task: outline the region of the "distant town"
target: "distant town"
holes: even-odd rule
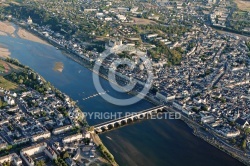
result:
[[[164,105],[170,109],[181,113],[186,122],[193,128],[197,135],[246,164],[249,164],[250,152],[250,59],[250,9],[240,9],[235,2],[222,0],[194,1],[89,1],[82,0],[74,1],[38,1],[25,0],[21,3],[8,3],[2,0],[0,19],[11,21],[37,35],[55,46],[68,52],[71,58],[93,70],[94,64],[99,64],[102,76],[106,78],[109,71],[116,73],[121,87],[132,81],[136,83],[132,93],[140,93],[143,87],[147,86],[148,73],[154,74],[153,84],[145,98],[159,105]],[[91,159],[95,154],[96,147],[91,138],[90,133],[87,129],[82,112],[67,95],[61,93],[51,89],[49,84],[45,86],[42,78],[32,71],[28,70],[23,74],[13,73],[8,75],[8,79],[26,87],[22,93],[15,93],[2,88],[4,108],[1,112],[1,125],[2,149],[8,148],[28,142],[40,142],[40,138],[48,140],[20,150],[20,154],[25,162],[34,165],[32,156],[36,155],[35,149],[39,149],[39,153],[44,151],[52,160],[56,159],[60,151],[74,147],[84,146],[76,151],[76,155],[83,154],[88,151],[89,156],[82,156]],[[135,63],[137,67],[132,69],[127,65],[116,66],[113,61],[119,62],[122,58],[126,58]],[[13,149],[13,154],[0,158],[0,164],[8,157],[18,165],[21,161]],[[74,162],[74,157],[66,160],[57,159],[56,162]],[[148,70],[147,65],[152,65],[152,70]],[[100,60],[108,55],[108,56],[101,64]],[[39,87],[33,85],[30,79],[35,82]],[[203,134],[204,130],[209,134]],[[73,131],[75,135],[70,135]],[[48,146],[52,142],[52,147]],[[112,155],[109,160],[113,160]]]

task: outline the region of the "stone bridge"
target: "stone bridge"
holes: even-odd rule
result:
[[[158,106],[148,109],[139,112],[135,112],[128,115],[126,115],[123,117],[122,117],[115,119],[99,124],[95,125],[94,128],[95,132],[98,133],[102,133],[102,132],[110,130],[118,127],[124,125],[128,124],[129,122],[133,122],[133,121],[146,118],[152,115],[153,114],[157,114],[157,113],[166,111],[166,107],[162,105]]]

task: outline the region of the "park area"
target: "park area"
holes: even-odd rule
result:
[[[3,74],[8,73],[10,68],[8,64],[5,62],[1,60],[0,63],[0,74]]]
[[[138,24],[145,25],[152,24],[156,24],[156,22],[152,20],[141,18],[133,17],[131,18],[135,21],[131,24]]]
[[[2,76],[0,76],[0,87],[7,90],[12,90],[17,88],[17,85],[16,84],[11,82],[7,80]]]
[[[16,72],[20,71],[20,67],[17,66],[9,63],[5,61],[1,60],[0,61],[0,88],[2,88],[8,90],[12,90],[17,88],[19,86],[17,85],[16,84],[9,81],[4,78],[3,76],[10,74],[12,72]]]

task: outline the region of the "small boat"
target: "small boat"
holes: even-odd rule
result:
[[[107,136],[106,137],[111,140],[113,139]]]

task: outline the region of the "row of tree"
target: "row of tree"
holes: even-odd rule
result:
[[[113,156],[102,143],[101,145],[100,143],[99,148],[100,151],[105,157],[106,158],[110,161],[113,162],[115,161]]]
[[[46,93],[44,92],[48,90],[52,87],[49,82],[45,82],[42,84],[40,84],[40,82],[37,78],[37,74],[33,72],[32,73],[29,69],[25,69],[17,73],[16,72],[12,72],[12,73],[6,76],[3,76],[7,79],[18,84],[23,84],[28,87],[30,87],[36,90],[41,93]]]

